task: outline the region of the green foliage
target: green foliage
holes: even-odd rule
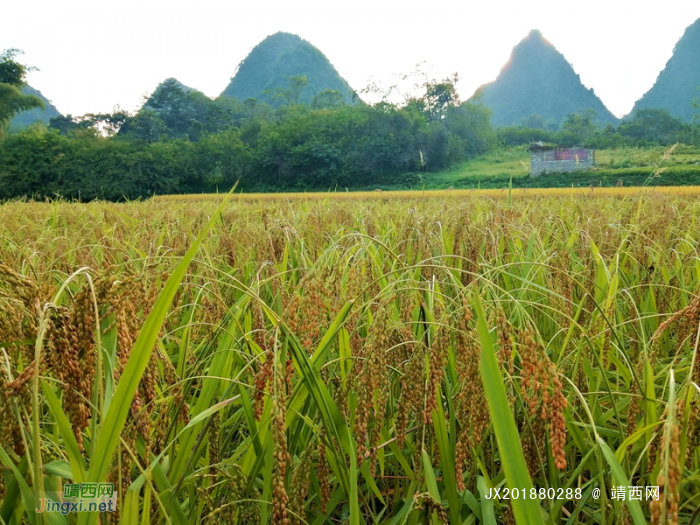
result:
[[[447,112],[444,123],[446,128],[451,134],[450,164],[472,156],[483,154],[493,148],[497,142],[497,135],[491,124],[491,112],[483,103],[465,102],[458,106],[450,107]]]
[[[542,116],[536,113],[526,117],[521,118],[518,122],[518,126],[525,128],[545,130],[550,129],[550,125],[546,122]],[[554,122],[551,119],[550,122]]]
[[[17,62],[15,59],[18,55],[23,53],[20,50],[12,48],[13,49],[7,49],[0,53],[0,83],[7,84],[17,87],[22,87],[25,82],[26,75],[31,68]]]
[[[68,135],[61,135],[58,131],[39,128],[30,128],[7,137],[0,144],[0,199],[22,196],[41,198],[60,195],[66,198],[88,200],[96,199],[121,200],[166,193],[197,192],[214,188],[219,184],[230,187],[242,176],[249,157],[248,148],[239,140],[236,130],[218,135],[208,136],[196,144],[182,139],[165,142],[137,141],[103,137],[90,130],[78,130]]]
[[[22,52],[14,48],[0,52],[0,133],[2,133],[2,129],[6,127],[14,115],[38,107],[43,107],[43,103],[37,96],[24,94],[20,91],[25,85],[25,78],[27,73],[31,68],[17,62],[14,58]]]
[[[553,143],[557,142],[557,135],[550,131],[544,129],[516,126],[507,126],[497,128],[497,137],[499,142],[504,146],[508,147],[531,144],[536,142]]]
[[[311,106],[315,109],[325,109],[336,108],[343,104],[342,94],[338,90],[326,89],[315,95],[314,96],[311,101]]]
[[[536,124],[541,120],[534,115],[526,119],[521,119],[521,125],[497,128],[499,143],[508,147],[531,144],[535,142],[542,142],[565,146],[586,146],[598,149],[611,149],[625,147],[642,147],[667,146],[677,143],[692,145],[700,145],[700,123],[685,123],[679,118],[674,117],[665,109],[652,108],[638,111],[630,118],[626,119],[616,126],[609,123],[600,129],[595,110],[589,109],[569,114],[563,123],[560,131],[554,132],[539,128],[528,127],[524,124]]]
[[[306,76],[302,75],[294,75],[286,78],[288,85],[286,89],[277,86],[273,89],[268,89],[263,92],[263,96],[272,96],[272,103],[280,102],[285,105],[295,105],[299,104],[302,93],[308,85],[308,80]],[[324,90],[325,92],[330,90]]]
[[[569,113],[563,123],[560,135],[560,144],[569,146],[587,145],[597,129],[596,111],[592,109],[586,109],[586,110]]]
[[[157,111],[147,108],[143,108],[123,129],[123,133],[130,134],[133,138],[150,143],[159,141],[169,131],[167,126]]]
[[[58,117],[51,120],[50,130],[25,130],[0,143],[0,158],[5,159],[0,170],[0,199],[21,196],[43,197],[57,194],[73,198],[122,200],[158,194],[224,190],[241,177],[241,189],[248,191],[267,191],[370,187],[380,185],[416,185],[415,172],[440,170],[489,150],[496,144],[496,135],[490,123],[490,111],[481,104],[469,103],[458,104],[453,85],[447,82],[427,82],[425,94],[401,108],[384,102],[375,106],[343,104],[339,91],[327,90],[315,96],[311,106],[297,102],[307,80],[298,76],[284,95],[290,103],[276,108],[249,97],[243,103],[224,97],[214,101],[170,78],[159,86],[135,116],[118,109],[109,114]]]
[[[213,133],[239,126],[244,121],[251,110],[250,103],[242,104],[235,100],[226,98],[213,100],[197,90],[185,86],[171,77],[160,84],[135,116],[125,119],[124,125],[118,132],[149,142],[153,142],[167,138],[186,138],[195,142],[205,133]]]
[[[629,137],[637,141],[650,144],[669,145],[679,142],[692,143],[691,125],[683,123],[681,119],[673,117],[667,109],[650,108],[652,109],[642,109],[633,114],[632,118],[623,122],[617,129],[622,136]]]
[[[91,130],[106,136],[114,136],[121,130],[125,123],[131,119],[131,114],[116,107],[113,113],[99,114],[88,114],[78,117],[74,117],[70,114],[65,116],[60,115],[49,120],[49,128],[59,131],[59,134],[68,135],[79,130]]]
[[[458,106],[460,103],[459,97],[456,91],[456,84],[458,80],[458,76],[455,72],[451,77],[447,77],[441,81],[433,80],[426,80],[421,86],[425,91],[421,98],[409,98],[407,106],[412,107],[423,114],[429,123],[442,120],[446,118],[448,111]]]
[[[347,187],[361,184],[385,182],[389,176],[416,169],[420,148],[427,149],[429,135],[425,120],[418,115],[404,110],[395,109],[389,112],[364,106],[346,106],[332,112],[327,110],[311,111],[307,109],[290,112],[279,121],[267,123],[261,128],[254,154],[255,164],[254,172],[260,176],[259,182],[266,186],[301,189],[315,187],[327,188],[336,186]]]

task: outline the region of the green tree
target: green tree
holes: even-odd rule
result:
[[[445,120],[446,129],[453,135],[451,155],[451,162],[462,160],[466,157],[484,153],[497,144],[497,135],[491,123],[491,112],[483,103],[465,102],[457,106],[449,108]],[[454,150],[455,146],[459,149]]]
[[[271,97],[273,101],[281,102],[284,105],[292,106],[300,104],[302,92],[308,85],[308,80],[306,76],[302,75],[295,75],[286,77],[289,86],[285,89],[277,86],[273,89],[263,90],[263,94]]]
[[[60,116],[51,118],[49,122],[49,128],[57,130],[63,135],[69,135],[80,130],[91,129],[94,133],[105,136],[112,136],[117,135],[120,130],[129,120],[133,118],[127,111],[121,110],[118,105],[112,113],[88,114],[82,116],[74,117],[72,115]]]
[[[450,108],[456,107],[460,105],[460,100],[456,90],[456,84],[458,80],[458,76],[456,72],[452,76],[447,77],[440,81],[436,80],[426,80],[423,84],[417,87],[422,87],[425,91],[423,96],[419,98],[408,98],[407,107],[416,109],[424,115],[429,123],[439,121],[445,119]]]
[[[313,96],[311,102],[311,106],[316,109],[323,109],[336,108],[344,103],[343,97],[339,90],[326,89]]]
[[[255,119],[255,111],[258,104],[258,102],[256,98],[249,97],[243,101],[243,104],[249,113],[250,119],[253,120]]]
[[[51,118],[49,122],[49,129],[57,130],[60,135],[68,135],[74,133],[79,130],[88,128],[91,123],[81,120],[80,117],[75,118],[70,114],[66,115],[61,115]]]
[[[498,142],[505,146],[514,146],[531,144],[536,142],[553,143],[557,141],[555,134],[548,130],[544,129],[526,128],[518,126],[506,126],[497,128]]]
[[[175,79],[171,78],[160,84],[154,92],[146,101],[141,111],[154,111],[167,128],[169,136],[183,138],[192,135],[198,136],[201,132],[209,115],[213,111],[214,102],[199,91],[188,89]]]
[[[33,69],[18,62],[14,59],[22,52],[16,49],[8,49],[0,53],[0,134],[15,114],[38,107],[43,108],[44,104],[38,97],[31,95],[25,95],[20,91],[25,84],[26,74]]]
[[[121,133],[125,133],[135,138],[150,143],[158,142],[168,132],[168,127],[160,117],[158,112],[147,108],[143,108],[136,116],[128,121],[121,129]]]
[[[694,97],[691,104],[694,109],[695,110],[691,119],[691,124],[692,142],[696,145],[700,145],[700,101],[699,97]],[[697,89],[700,90],[700,87]]]
[[[284,91],[284,95],[290,105],[297,105],[300,101],[301,93],[308,84],[307,76],[302,75],[297,75],[288,77],[289,85],[288,89]]]
[[[519,127],[534,129],[540,129],[544,130],[548,128],[543,117],[538,114],[534,113],[529,116],[521,118],[518,123]]]
[[[588,140],[592,137],[598,128],[597,119],[597,112],[593,109],[589,108],[587,109],[578,111],[574,113],[569,113],[564,121],[560,135],[560,141],[568,145],[586,145]]]
[[[671,115],[667,109],[654,108],[638,110],[631,119],[621,124],[618,129],[620,134],[638,141],[643,141],[663,145],[668,145],[678,142],[687,142],[690,130],[687,125],[682,122],[682,120]]]

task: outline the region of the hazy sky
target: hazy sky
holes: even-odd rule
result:
[[[199,1],[124,0],[108,2],[97,0],[23,0],[3,3],[0,49],[19,48],[25,52],[20,61],[40,68],[29,76],[29,83],[53,102],[61,113],[74,115],[111,111],[115,104],[132,111],[141,106],[142,98],[170,76],[215,98],[226,87],[238,63],[265,37],[280,30],[297,34],[319,48],[355,90],[363,88],[371,77],[381,81],[395,74],[412,71],[420,61],[430,64],[436,77],[459,72],[459,94],[466,100],[479,85],[494,80],[513,48],[532,29],[538,29],[568,59],[587,87],[591,87],[615,115],[622,117],[653,84],[686,27],[700,17],[700,0],[585,0],[498,0],[425,2],[369,0],[342,3],[327,0]]]

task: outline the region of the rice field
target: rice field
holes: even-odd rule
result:
[[[305,201],[310,200],[333,201],[402,200],[433,199],[437,198],[450,200],[477,197],[503,199],[525,197],[533,199],[540,199],[546,197],[635,197],[641,195],[691,196],[700,195],[700,186],[669,186],[625,187],[515,188],[508,189],[507,185],[500,189],[395,190],[385,191],[378,189],[374,191],[340,192],[257,193],[237,193],[231,197],[234,201],[238,200],[249,201]],[[227,194],[187,194],[185,195],[165,195],[153,197],[158,201],[209,201],[229,198]]]
[[[0,206],[0,524],[7,524],[374,524],[700,524],[700,369],[697,361],[700,324],[700,204],[698,187],[662,189],[508,190],[254,196],[175,196],[130,203],[11,202]],[[36,512],[44,499],[61,500],[70,485],[112,482],[118,500],[114,512]]]

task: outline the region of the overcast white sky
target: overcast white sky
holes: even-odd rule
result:
[[[458,71],[460,96],[466,100],[479,85],[494,80],[515,45],[532,29],[538,29],[568,59],[587,87],[591,87],[614,114],[622,117],[652,85],[686,27],[700,17],[700,0],[579,0],[472,0],[432,2],[361,0],[340,3],[329,0],[198,1],[124,0],[108,2],[97,0],[22,0],[3,2],[0,50],[13,47],[25,51],[20,61],[41,68],[29,76],[29,83],[53,102],[61,113],[77,115],[111,111],[115,104],[132,111],[140,107],[143,97],[170,76],[215,98],[226,87],[238,63],[265,37],[280,30],[297,34],[319,48],[356,91],[365,86],[370,76],[379,81],[412,70],[419,61],[427,61],[437,77]]]

